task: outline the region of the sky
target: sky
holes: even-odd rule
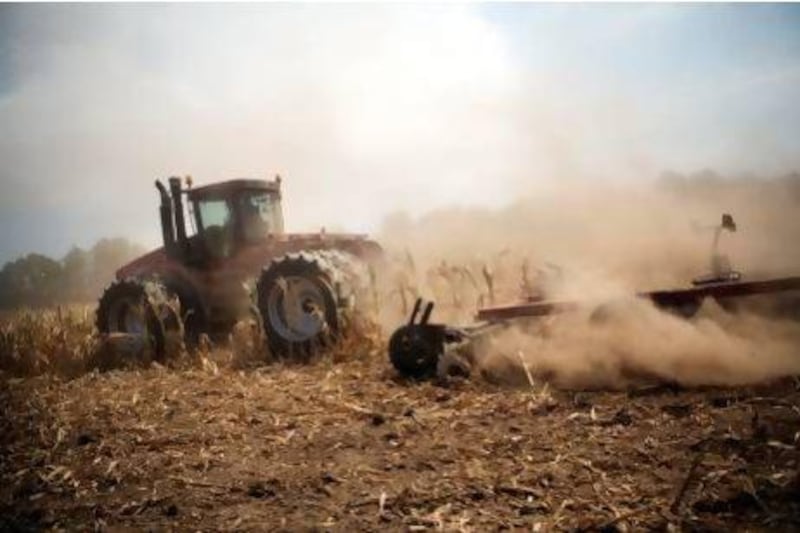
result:
[[[575,181],[651,180],[667,169],[686,173],[711,168],[725,174],[772,176],[800,170],[800,5],[752,4],[369,4],[216,4],[4,5],[0,5],[0,263],[33,250],[61,257],[72,245],[89,246],[100,237],[125,236],[150,247],[160,244],[154,179],[190,174],[198,184],[229,178],[283,176],[286,229],[300,231],[326,229],[377,232],[385,215],[402,210],[416,216],[448,205],[499,207],[551,184]]]

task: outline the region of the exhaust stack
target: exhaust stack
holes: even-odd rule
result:
[[[183,204],[181,194],[181,178],[177,177],[170,177],[168,181],[174,209],[174,215],[177,243],[179,247],[184,253],[188,253],[188,242],[185,223]]]
[[[173,210],[172,201],[166,187],[157,179],[155,183],[160,195],[161,203],[159,209],[164,247],[168,255],[174,256],[176,251],[175,228],[173,218]]]

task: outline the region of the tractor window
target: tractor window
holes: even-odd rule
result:
[[[282,223],[279,200],[276,194],[264,192],[248,192],[239,197],[244,237],[246,241],[251,242],[262,240],[270,233],[282,233]]]
[[[231,211],[228,202],[222,199],[208,199],[198,201],[199,218],[207,250],[213,257],[224,258],[229,257],[233,249],[233,227],[231,223]]]

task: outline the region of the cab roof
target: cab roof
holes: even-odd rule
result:
[[[280,192],[280,178],[278,177],[274,180],[245,179],[247,178],[227,180],[185,190],[190,197],[223,196],[242,190],[261,190],[278,193]]]

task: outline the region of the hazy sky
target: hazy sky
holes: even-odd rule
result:
[[[175,174],[192,174],[197,182],[280,173],[285,177],[285,210],[288,229],[332,228],[374,231],[387,212],[402,209],[417,214],[448,204],[499,205],[554,180],[650,179],[666,168],[686,172],[709,167],[730,173],[779,174],[800,168],[800,5],[498,5],[152,5],[0,5],[0,262],[33,250],[61,256],[73,244],[86,246],[103,236],[127,236],[148,245],[158,244],[157,197],[152,180]]]

